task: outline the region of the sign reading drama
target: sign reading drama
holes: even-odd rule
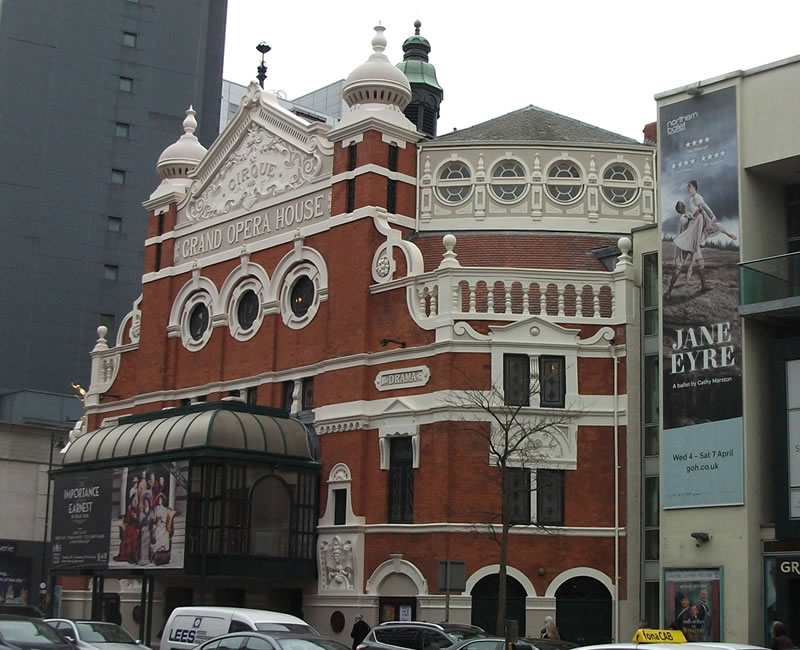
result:
[[[331,190],[327,189],[310,195],[289,201],[230,220],[224,223],[200,230],[176,239],[174,253],[175,263],[233,249],[253,241],[260,241],[298,228],[310,222],[328,218],[331,212]]]
[[[186,497],[186,462],[179,465],[175,463],[158,463],[88,471],[77,474],[56,474],[53,510],[53,567],[123,568],[182,568],[184,559]]]
[[[742,380],[738,266],[739,256],[738,151],[737,136],[736,89],[731,87],[660,107],[659,124],[663,283],[662,327],[663,331],[663,508],[677,508],[743,504]]]

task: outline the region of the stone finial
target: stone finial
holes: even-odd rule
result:
[[[443,244],[446,250],[442,256],[442,260],[438,268],[445,268],[460,267],[460,264],[457,259],[457,255],[454,251],[454,248],[457,242],[457,238],[452,234],[448,234],[443,237]]]
[[[622,237],[618,240],[617,245],[621,252],[617,262],[616,267],[618,269],[623,266],[628,266],[632,264],[632,259],[630,255],[632,248],[632,242],[630,238],[626,237]]]
[[[374,52],[384,52],[387,42],[385,35],[384,34],[385,28],[380,24],[374,27],[375,33],[372,40],[372,44]]]

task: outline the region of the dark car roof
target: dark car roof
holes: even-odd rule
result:
[[[31,617],[42,618],[44,613],[37,607],[32,605],[22,604],[2,603],[4,604],[0,604],[0,614],[5,615],[16,615],[29,618]]]
[[[340,641],[316,634],[294,633],[287,631],[270,631],[244,630],[242,631],[230,633],[205,641],[202,645],[206,645],[213,642],[217,642],[225,638],[250,636],[265,637],[276,642],[279,646],[281,641],[290,640],[304,640],[321,646],[329,645],[333,647],[340,647],[344,650],[349,650],[348,646],[344,645]]]

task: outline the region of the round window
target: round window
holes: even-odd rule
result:
[[[312,305],[315,294],[315,289],[313,281],[307,276],[302,276],[292,285],[290,302],[292,311],[295,316],[304,316]]]
[[[439,178],[437,186],[437,191],[440,197],[444,202],[451,203],[458,203],[466,199],[470,195],[472,190],[471,181],[471,173],[468,167],[464,163],[458,162],[452,162],[445,166],[439,174]]]
[[[615,164],[606,169],[603,175],[603,183],[602,192],[605,198],[610,202],[619,205],[630,203],[638,196],[638,191],[634,174],[631,168],[626,165],[620,164]]]
[[[253,290],[249,289],[244,291],[239,299],[237,307],[237,321],[242,330],[249,330],[253,325],[259,313],[260,305],[258,296]]]
[[[518,200],[524,193],[526,188],[525,183],[525,173],[523,167],[518,162],[510,160],[505,160],[494,167],[492,174],[492,181],[490,187],[492,194],[499,200],[508,202]]]
[[[208,307],[203,303],[198,303],[193,308],[189,317],[189,331],[191,338],[195,341],[201,340],[209,325],[209,314]]]
[[[560,161],[549,168],[548,173],[548,181],[546,187],[547,192],[552,199],[559,202],[566,203],[571,202],[579,198],[583,192],[584,188],[583,182],[579,168],[573,163],[569,161]]]

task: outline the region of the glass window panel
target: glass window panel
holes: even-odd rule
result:
[[[659,558],[659,529],[645,530],[645,560],[653,560],[657,561]]]
[[[530,402],[530,358],[526,355],[517,355],[509,354],[504,356],[504,390],[505,402],[508,405],[519,406],[527,406]]]
[[[508,504],[509,522],[516,524],[528,524],[531,520],[531,470],[527,468],[506,467],[506,496]]]
[[[537,523],[544,525],[564,525],[564,470],[551,470],[537,469],[536,487],[537,509]]]
[[[413,456],[412,442],[410,437],[399,437],[390,439],[389,496],[389,522],[394,523],[413,523],[413,499],[414,489]]]
[[[645,477],[645,527],[657,527],[659,524],[659,477]]]
[[[550,407],[563,408],[565,404],[565,361],[563,357],[540,357],[539,361],[540,379],[540,405],[544,407]]]

